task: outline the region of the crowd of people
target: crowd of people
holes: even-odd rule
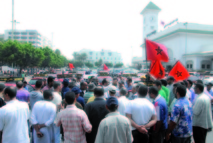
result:
[[[169,77],[165,80],[153,80],[153,86],[148,87],[141,82],[134,84],[131,78],[124,79],[123,77],[113,78],[112,82],[105,78],[100,85],[96,77],[91,77],[89,81],[83,81],[79,78],[73,79],[70,83],[68,79],[64,79],[62,83],[58,81],[54,81],[54,77],[48,77],[46,86],[42,80],[37,80],[35,86],[35,90],[29,93],[26,87],[26,82],[17,81],[16,87],[7,87],[2,83],[0,83],[0,123],[1,139],[2,143],[59,143],[63,141],[66,143],[156,143],[206,143],[207,132],[212,130],[212,126],[213,96],[212,83],[205,84],[200,80],[193,82],[190,80],[186,80],[179,82],[175,82],[173,77]]]

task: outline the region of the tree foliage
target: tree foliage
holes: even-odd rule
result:
[[[109,63],[105,63],[106,66],[110,68],[114,67],[113,66],[113,63],[107,62]]]
[[[93,68],[94,66],[92,63],[88,62],[86,62],[85,65],[89,68]]]
[[[114,65],[114,68],[119,68],[123,66],[123,63],[118,63]]]
[[[99,59],[99,61],[95,62],[95,66],[100,67],[103,63],[102,59]]]
[[[9,40],[10,41],[0,42],[0,61],[4,64],[11,65],[12,63],[17,66],[20,67],[20,70],[29,67],[52,67],[56,68],[63,67],[68,65],[68,60],[62,55],[61,54],[60,50],[56,49],[58,50],[54,51],[48,47],[40,48],[35,48],[32,44],[28,43],[21,43],[17,41],[13,41]]]

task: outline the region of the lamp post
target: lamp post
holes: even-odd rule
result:
[[[187,67],[186,61],[187,47],[187,27],[188,23],[187,22],[183,24],[185,25],[183,26],[186,26],[186,30],[185,41],[185,66]]]

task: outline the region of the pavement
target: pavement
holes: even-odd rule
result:
[[[207,133],[207,138],[206,143],[212,143],[213,141],[213,131]]]

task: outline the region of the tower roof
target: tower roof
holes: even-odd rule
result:
[[[152,2],[150,1],[146,7],[142,10],[141,14],[143,14],[146,10],[150,9],[148,10],[160,10],[158,11],[162,10],[156,5]]]

